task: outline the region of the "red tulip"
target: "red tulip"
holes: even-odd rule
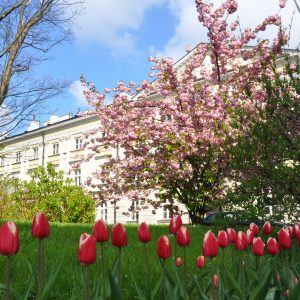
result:
[[[92,264],[96,262],[96,242],[95,237],[86,233],[83,233],[80,238],[79,243],[78,254],[78,258],[79,262],[83,265],[87,265]]]
[[[251,229],[247,229],[246,233],[247,243],[248,245],[252,245],[254,237],[254,234],[252,230]]]
[[[18,227],[16,223],[12,222],[7,222],[3,224],[2,225],[0,229],[0,254],[1,254],[5,256],[11,256],[17,254],[17,253],[19,249],[19,236]]]
[[[218,244],[220,248],[226,248],[228,246],[228,242],[227,233],[223,230],[221,231],[219,231],[218,234]]]
[[[289,289],[287,289],[286,291],[285,289],[284,295],[287,297],[289,297]]]
[[[268,253],[272,255],[277,255],[275,254],[279,253],[280,249],[279,248],[279,244],[275,238],[269,238],[267,242],[267,249]]]
[[[300,226],[297,224],[295,224],[293,228],[293,235],[294,237],[298,237],[299,232],[300,230]]]
[[[214,234],[213,234],[210,229],[205,235],[204,237],[203,246],[203,255],[206,257],[216,257],[218,254],[218,241]]]
[[[142,222],[139,227],[138,229],[138,233],[139,239],[141,242],[146,243],[150,241],[151,239],[151,235],[148,225],[144,222]]]
[[[250,229],[253,233],[254,236],[257,236],[259,233],[259,229],[257,225],[258,224],[252,223],[250,225]]]
[[[218,286],[219,278],[218,280],[218,275],[214,274],[213,281],[214,287],[217,288]]]
[[[179,229],[182,225],[182,220],[180,215],[174,215],[170,221],[169,228],[170,233],[172,234],[176,234]]]
[[[292,244],[292,242],[291,238],[289,234],[286,230],[282,228],[278,233],[278,240],[280,247],[284,249],[288,249],[291,248]]]
[[[112,245],[116,246],[117,247],[123,247],[127,245],[127,234],[125,229],[122,224],[118,223],[112,229]]]
[[[196,263],[196,264],[199,269],[202,269],[204,267],[205,263],[205,257],[202,255],[198,257]]]
[[[252,248],[252,253],[256,256],[263,256],[264,254],[264,249],[265,245],[261,239],[262,238],[255,238],[253,239]]]
[[[179,257],[175,260],[177,261],[175,262],[177,267],[180,267],[182,265],[182,261],[181,257]]]
[[[266,221],[265,224],[264,223],[262,230],[263,228],[263,232],[265,235],[269,235],[272,234],[272,228],[270,222]]]
[[[236,236],[235,241],[235,248],[238,250],[242,251],[246,249],[248,245],[247,240],[247,238],[245,232],[241,231],[239,231]]]
[[[187,228],[183,226],[181,226],[177,232],[177,238],[176,236],[177,241],[177,244],[184,247],[189,245],[190,243],[190,236],[189,232]]]
[[[49,236],[50,234],[50,226],[48,221],[46,217],[43,212],[39,212],[35,214],[32,225],[32,236],[36,237],[37,238],[45,238]]]
[[[171,247],[169,239],[165,234],[158,239],[157,246],[157,254],[160,258],[165,259],[169,258],[171,255]]]
[[[100,242],[102,243],[108,240],[109,238],[109,232],[107,224],[103,219],[96,221],[96,222],[93,229],[93,235],[95,238],[96,242]]]
[[[298,238],[298,244],[300,247],[300,229],[298,232],[297,240]]]
[[[236,234],[235,230],[231,228],[227,228],[226,231],[227,235],[228,243],[234,243],[235,241]]]
[[[293,228],[291,226],[287,226],[286,229],[286,230],[289,234],[289,235],[292,239],[294,235],[293,232]]]
[[[294,278],[294,284],[297,285],[299,280],[298,281],[298,277],[296,275]]]

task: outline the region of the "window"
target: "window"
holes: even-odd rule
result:
[[[131,210],[131,219],[132,221],[136,221],[138,224],[139,218],[139,212],[137,211],[138,205],[138,201],[132,201],[131,208],[130,206]]]
[[[4,157],[1,157],[0,166],[4,166]]]
[[[75,181],[75,185],[77,186],[80,186],[81,184],[81,169],[77,169],[76,171],[75,169],[75,179],[74,177]]]
[[[16,163],[20,163],[21,159],[21,152],[17,152],[16,155]]]
[[[59,154],[59,143],[54,143],[53,146],[53,155],[55,155]]]
[[[170,219],[171,218],[171,214],[169,209],[165,206],[163,208],[163,219]]]
[[[100,207],[100,211],[101,219],[104,219],[102,220],[107,221],[107,203],[102,203]]]
[[[33,159],[37,159],[38,157],[38,152],[39,148],[38,147],[34,147],[33,150]]]
[[[75,141],[75,148],[76,150],[80,150],[82,147],[82,140],[80,138],[76,138]]]

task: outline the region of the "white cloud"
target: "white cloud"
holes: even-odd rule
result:
[[[78,28],[75,32],[76,39],[83,43],[88,44],[95,41],[99,43],[103,46],[107,47],[115,52],[123,53],[125,55],[130,55],[136,51],[135,38],[134,31],[138,31],[142,23],[146,11],[155,5],[159,5],[166,0],[112,0],[108,1],[98,0],[87,0],[86,3],[85,12],[77,17],[76,23],[78,24]]]
[[[87,102],[85,97],[83,93],[84,89],[85,88],[81,85],[80,81],[75,81],[70,85],[69,90],[69,92],[73,95],[75,100],[78,105],[87,105]]]
[[[176,60],[185,54],[185,50],[186,46],[194,46],[201,42],[207,42],[206,31],[199,22],[194,0],[169,0],[169,7],[171,12],[178,20],[174,35],[170,39],[162,50],[157,51],[156,55],[160,57],[167,56],[172,57]],[[294,11],[295,13],[293,20],[290,43],[289,48],[296,48],[300,41],[300,36],[297,30],[300,26],[300,13],[297,11],[293,0],[288,0],[286,7],[281,10],[279,9],[278,0],[241,0],[239,3],[239,8],[236,17],[238,14],[242,29],[243,28],[249,27],[253,28],[266,17],[273,14],[278,13],[282,16],[283,23],[286,27],[290,24]],[[265,32],[267,33],[262,38],[273,38],[276,30],[272,29]],[[218,0],[214,0],[215,6],[218,6],[222,1]]]

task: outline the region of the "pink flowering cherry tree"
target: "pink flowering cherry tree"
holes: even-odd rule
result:
[[[231,159],[228,150],[235,142],[238,136],[247,132],[247,126],[252,118],[259,117],[257,107],[263,107],[266,94],[260,87],[259,81],[262,74],[268,68],[272,69],[275,56],[282,52],[282,47],[287,41],[286,33],[282,30],[280,17],[276,15],[268,17],[254,29],[247,28],[241,31],[238,20],[230,21],[239,6],[236,0],[227,0],[219,7],[215,9],[213,4],[206,1],[196,0],[196,6],[199,16],[200,25],[207,29],[208,43],[200,44],[186,55],[184,66],[180,67],[169,58],[150,57],[152,83],[144,79],[140,85],[119,81],[117,87],[110,89],[106,88],[103,93],[98,92],[92,83],[87,83],[82,76],[82,81],[86,86],[85,94],[88,101],[95,106],[92,113],[99,116],[99,127],[86,135],[85,146],[91,147],[95,155],[105,148],[116,149],[115,153],[97,172],[94,178],[90,178],[87,183],[100,189],[101,201],[112,201],[116,203],[121,199],[129,199],[139,201],[139,208],[153,207],[153,214],[159,206],[166,206],[173,212],[179,209],[174,203],[175,200],[185,205],[193,223],[198,222],[205,212],[215,207],[223,205],[222,199],[226,190],[226,184],[231,175],[229,164]],[[278,27],[278,34],[272,42],[265,40],[256,41],[258,34],[273,25]],[[107,93],[113,93],[111,104],[107,105],[105,100]],[[248,43],[256,44],[247,48]]]

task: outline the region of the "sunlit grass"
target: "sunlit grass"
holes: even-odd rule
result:
[[[51,233],[49,238],[45,240],[46,258],[46,278],[52,269],[57,267],[62,260],[63,262],[63,267],[58,280],[52,292],[51,299],[82,299],[82,269],[77,259],[77,252],[79,237],[84,232],[91,233],[93,225],[79,224],[57,224],[51,224]],[[20,241],[20,250],[18,254],[12,258],[12,286],[22,294],[26,289],[30,275],[27,259],[30,263],[35,271],[37,268],[37,240],[31,236],[31,222],[24,222],[16,221],[19,227]],[[137,225],[127,225],[126,229],[128,236],[128,246],[122,250],[122,284],[126,299],[130,299],[134,292],[134,288],[132,285],[131,272],[135,277],[141,286],[145,283],[146,273],[143,252],[143,244],[139,242],[137,234]],[[209,229],[206,227],[189,227],[191,236],[191,245],[187,248],[188,268],[190,274],[194,274],[198,272],[195,264],[197,258],[201,253],[201,249],[204,232]],[[164,225],[149,226],[152,234],[152,240],[149,244],[149,248],[152,282],[156,281],[159,277],[161,273],[161,267],[156,254],[156,242],[159,236],[165,234],[169,233],[168,226]],[[111,240],[105,243],[105,266],[107,270],[112,267],[114,259],[117,254],[117,249],[111,245]],[[91,282],[97,281],[100,271],[99,259],[96,264],[91,266]],[[0,256],[0,269],[3,270],[0,274],[0,282],[4,283],[5,280],[4,267],[5,258]],[[178,248],[177,252],[179,257],[183,255],[182,249]],[[171,237],[172,247],[175,239]],[[173,262],[169,260],[169,264]]]

